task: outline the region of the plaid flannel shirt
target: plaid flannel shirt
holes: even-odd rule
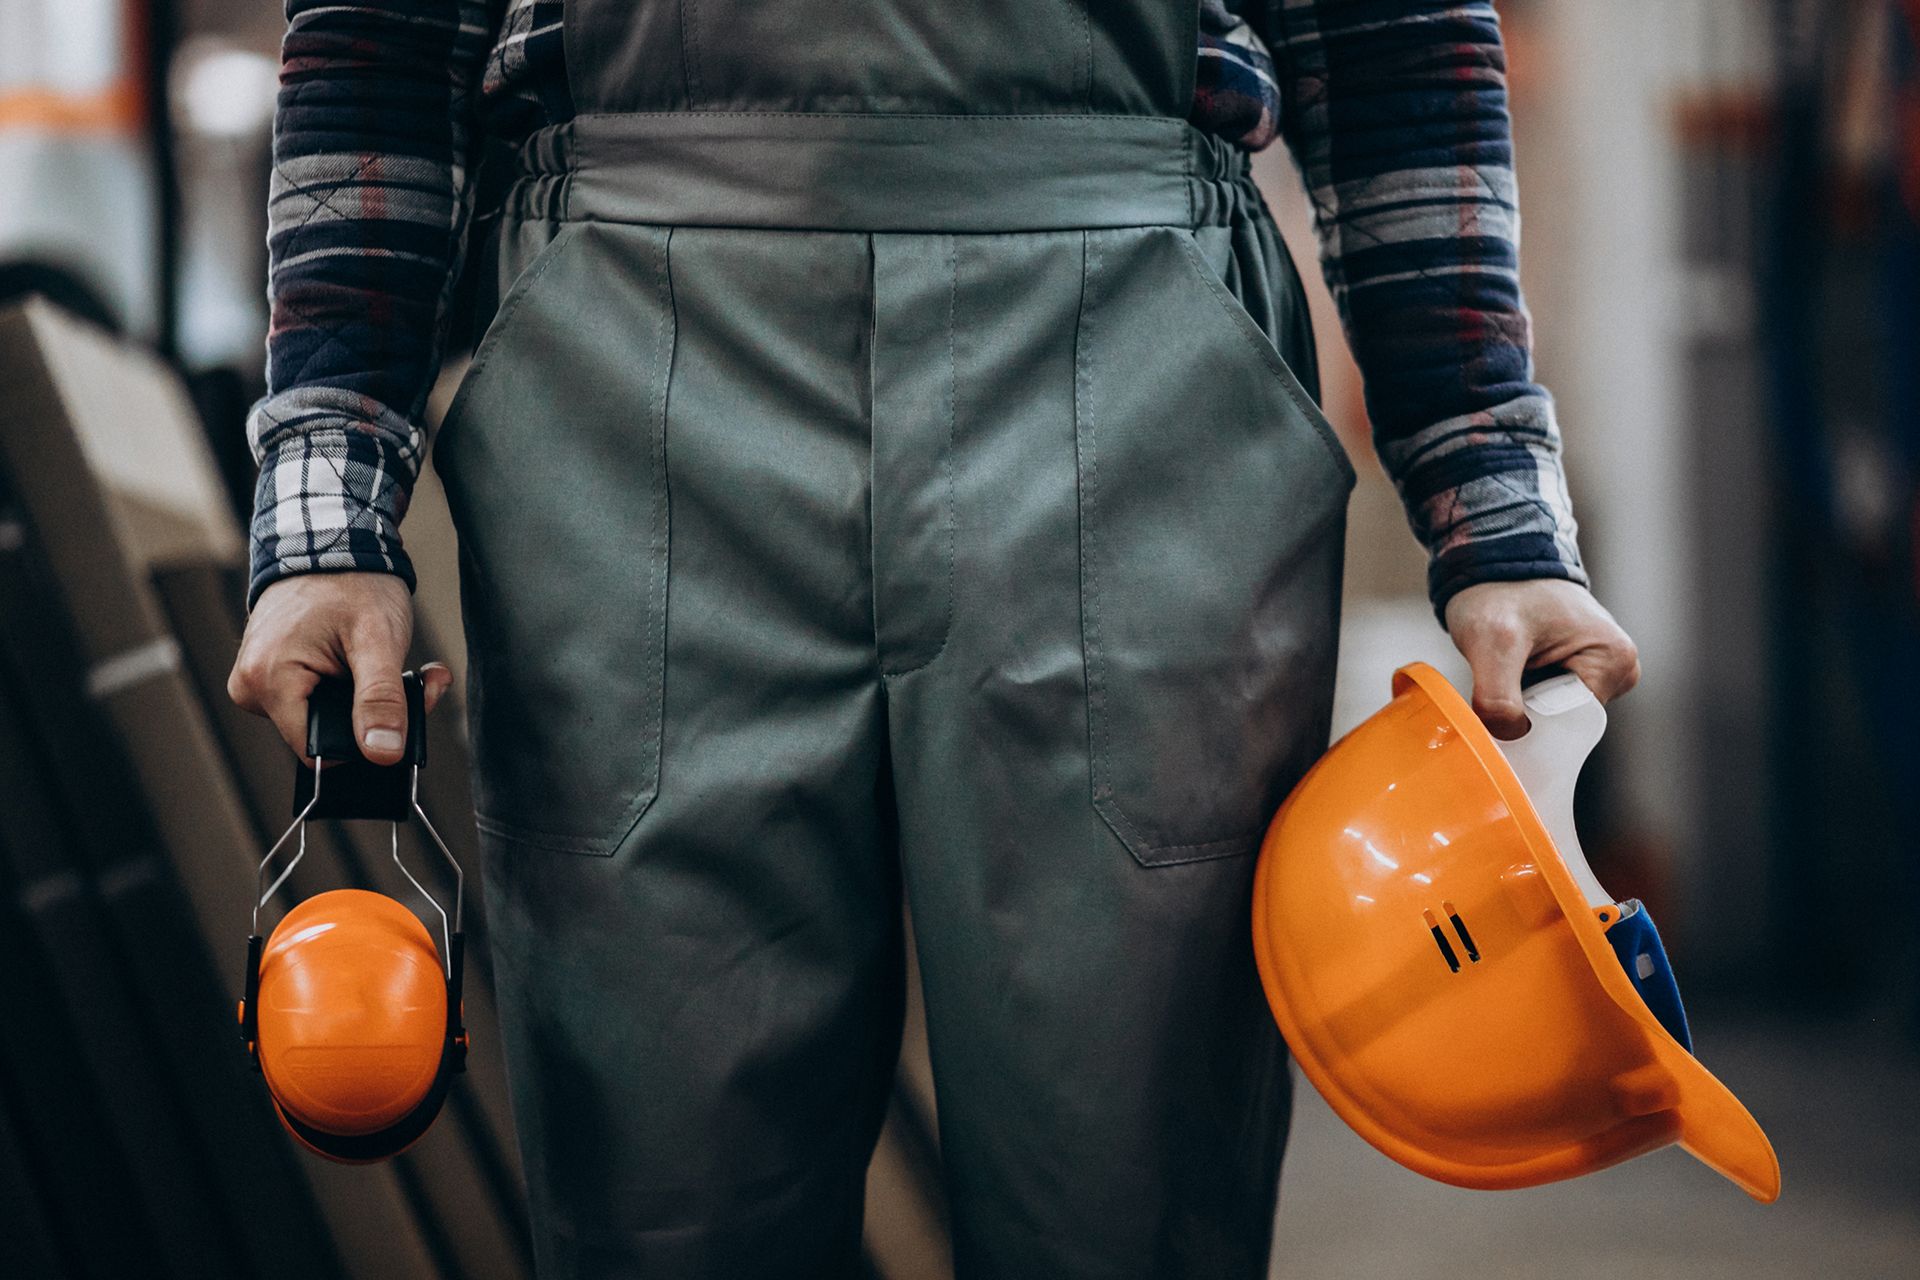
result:
[[[1491,0],[1202,0],[1193,123],[1253,150],[1284,136],[1312,196],[1323,267],[1363,377],[1376,448],[1430,557],[1429,592],[1437,612],[1461,589],[1476,582],[1551,577],[1583,582],[1550,395],[1533,381],[1529,322],[1517,281],[1518,224],[1501,37]],[[268,390],[249,415],[249,439],[261,466],[253,525],[250,600],[283,575],[365,569],[414,578],[398,530],[426,444],[421,412],[437,370],[473,203],[469,158],[478,128],[508,136],[571,117],[561,38],[562,0],[288,0],[270,196]]]

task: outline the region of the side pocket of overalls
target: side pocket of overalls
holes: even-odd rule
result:
[[[1089,233],[1077,359],[1082,611],[1093,805],[1139,863],[1165,865],[1252,853],[1281,797],[1325,746],[1331,706],[1346,501],[1355,475],[1330,427],[1267,336],[1182,227],[1151,227]]]
[[[527,262],[503,297],[449,410],[435,452],[460,541],[462,606],[469,654],[468,693],[476,811],[481,830],[534,847],[605,856],[616,850],[657,795],[660,770],[669,530],[664,424],[675,331],[665,228],[569,222]]]

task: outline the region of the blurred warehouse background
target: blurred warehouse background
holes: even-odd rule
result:
[[[1773,1131],[1786,1174],[1784,1201],[1762,1211],[1675,1152],[1535,1193],[1471,1194],[1423,1182],[1365,1147],[1305,1087],[1281,1200],[1277,1277],[1600,1276],[1920,1275],[1920,48],[1919,0],[1510,0],[1500,6],[1509,46],[1525,233],[1523,260],[1542,380],[1556,392],[1583,543],[1598,592],[1640,643],[1645,670],[1582,784],[1582,824],[1601,879],[1653,906],[1690,999],[1700,1051]],[[459,1103],[415,1151],[379,1170],[339,1169],[295,1153],[274,1124],[228,1021],[243,959],[250,864],[284,822],[292,780],[272,731],[231,711],[221,690],[242,615],[241,519],[253,487],[241,419],[263,382],[266,181],[282,15],[259,0],[0,0],[0,1276],[524,1276],[528,1253],[483,961],[468,985],[476,1061]],[[1384,701],[1391,668],[1420,656],[1465,679],[1424,601],[1421,558],[1369,449],[1359,385],[1314,272],[1310,212],[1287,157],[1262,156],[1262,181],[1314,292],[1328,409],[1364,473],[1353,506],[1339,721],[1348,726]],[[869,1256],[876,1275],[946,1275],[930,1075],[911,1022],[894,1113],[870,1182]],[[452,538],[429,471],[405,532],[421,570],[421,656],[461,661]],[[429,808],[473,869],[457,716],[440,717]],[[392,888],[397,874],[359,831],[327,831],[301,892],[350,881]]]

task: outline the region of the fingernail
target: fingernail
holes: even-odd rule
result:
[[[378,751],[398,751],[405,745],[403,735],[395,729],[377,728],[368,730],[364,737],[364,744],[367,749]]]

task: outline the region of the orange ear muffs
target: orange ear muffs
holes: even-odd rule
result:
[[[299,849],[272,885],[257,895],[240,1016],[241,1033],[283,1125],[309,1150],[340,1163],[368,1163],[392,1157],[423,1136],[441,1109],[454,1075],[464,1069],[467,1044],[461,1010],[464,940],[459,921],[462,893],[457,889],[453,918],[406,872],[441,915],[446,946],[443,955],[416,914],[388,896],[354,888],[321,893],[296,905],[263,941],[257,913],[304,855],[306,822],[319,818],[378,818],[396,822],[417,815],[461,881],[460,868],[414,800],[416,773],[424,763],[424,699],[420,679],[408,672],[410,746],[401,764],[383,769],[360,758],[351,733],[351,688],[338,681],[323,684],[309,703],[309,753],[320,771],[301,769],[294,822],[261,862],[256,889],[281,848],[298,830]]]

